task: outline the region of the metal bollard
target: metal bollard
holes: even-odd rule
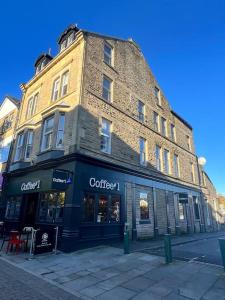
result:
[[[224,272],[225,270],[225,238],[219,238],[219,242],[221,254],[223,264],[224,268]]]
[[[124,233],[124,254],[129,254],[130,252],[129,237],[128,224],[125,224]]]
[[[164,244],[165,256],[165,260],[166,264],[172,263],[172,255],[171,240],[171,235],[169,234],[165,234],[164,237]]]

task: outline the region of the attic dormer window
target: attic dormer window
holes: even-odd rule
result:
[[[36,74],[38,74],[52,59],[52,57],[48,54],[41,54],[38,58],[36,62],[35,61]]]
[[[77,33],[79,30],[76,26],[72,25],[71,25],[62,33],[58,41],[58,43],[60,47],[60,52],[61,52],[71,45],[75,39],[76,35],[76,31]]]

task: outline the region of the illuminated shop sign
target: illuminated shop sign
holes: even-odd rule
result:
[[[90,177],[89,183],[90,187],[95,188],[111,190],[114,190],[119,191],[120,189],[119,183],[118,182],[114,183],[111,183],[106,180],[102,179],[98,180],[95,179],[97,178],[92,177],[91,179]]]
[[[21,187],[21,191],[26,191],[40,189],[40,185],[41,181],[39,180],[35,181],[37,182],[32,182],[22,183]]]

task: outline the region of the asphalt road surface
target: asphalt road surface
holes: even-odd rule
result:
[[[77,300],[78,298],[51,284],[16,267],[0,259],[0,299],[3,300]]]
[[[206,239],[197,241],[174,246],[172,246],[172,253],[174,258],[177,259],[185,260],[189,261],[190,260],[194,260],[209,263],[218,265],[222,265],[222,261],[221,256],[218,239],[218,237],[211,237]],[[164,249],[157,249],[155,250],[147,250],[143,251],[146,252],[157,255],[164,256]],[[225,239],[225,234],[224,236],[220,236]]]

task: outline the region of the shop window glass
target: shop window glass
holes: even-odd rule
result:
[[[57,222],[61,222],[63,217],[63,213],[65,198],[65,194],[66,193],[63,192],[59,193],[42,193],[41,196],[39,210],[39,215],[38,217],[40,222],[53,223]]]
[[[83,201],[83,222],[94,222],[95,218],[95,196],[90,194],[86,194]]]
[[[180,220],[184,220],[185,218],[185,210],[184,205],[186,205],[182,202],[178,202],[179,217]]]
[[[149,219],[149,205],[147,197],[147,193],[145,193],[141,192],[140,195],[140,219],[143,220]]]
[[[103,223],[107,222],[108,208],[108,200],[106,196],[104,195],[100,195],[99,197],[98,208],[97,223]]]
[[[198,200],[196,196],[193,197],[194,211],[195,215],[195,219],[198,220],[200,219],[200,215],[199,206]]]
[[[21,203],[22,200],[21,197],[10,197],[7,203],[6,214],[6,218],[9,219],[18,219],[20,215]]]
[[[111,197],[111,201],[109,209],[109,222],[112,223],[119,223],[120,221],[120,197],[116,195],[114,195]]]

